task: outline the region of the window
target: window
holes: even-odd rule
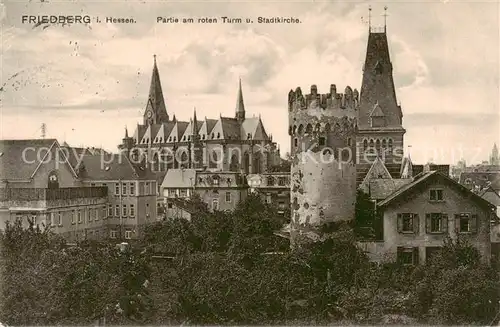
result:
[[[122,193],[123,195],[127,195],[127,185],[128,184],[124,183],[122,185]]]
[[[419,258],[418,247],[411,248],[399,247],[397,249],[397,262],[403,265],[415,265],[419,263]]]
[[[144,195],[149,195],[149,188],[150,190],[149,182],[146,182],[144,186]]]
[[[91,183],[90,185],[91,187],[95,187],[97,185],[95,183]]]
[[[473,214],[472,215],[468,213],[462,213],[460,214],[456,214],[455,217],[455,222],[456,227],[460,233],[474,233],[476,232],[477,224],[477,215]]]
[[[130,204],[130,217],[135,217],[135,208],[134,204]]]
[[[417,214],[409,213],[400,213],[402,214],[398,214],[398,232],[403,233],[417,233],[418,231],[418,216]]]
[[[219,178],[215,176],[214,175],[213,181],[213,185],[214,185],[218,186],[219,184]]]
[[[76,212],[76,210],[74,210],[73,209],[72,214],[71,224],[75,224],[76,222],[77,217]]]
[[[270,176],[267,179],[267,186],[274,186],[275,182],[274,177]]]
[[[146,216],[149,217],[150,216],[150,212],[149,203],[147,203],[146,206]]]
[[[77,213],[78,219],[78,223],[82,223],[82,215],[80,210],[78,210],[78,215]]]
[[[169,189],[168,191],[168,195],[171,197],[175,197],[176,195],[176,189]]]
[[[132,237],[132,231],[128,230],[126,230],[125,233],[125,239],[131,239]]]
[[[58,226],[63,226],[62,214],[60,211],[58,214]]]
[[[297,147],[298,145],[298,139],[296,138],[294,138],[294,147]]]
[[[212,204],[212,209],[215,210],[219,210],[219,200],[217,199],[213,199]]]
[[[266,203],[270,204],[272,202],[272,198],[271,194],[267,194],[266,197]]]
[[[284,177],[279,177],[278,180],[278,185],[281,186],[285,186],[286,182],[286,178]]]
[[[150,187],[150,189],[149,194],[154,195],[156,194],[156,184],[155,182],[151,182]]]
[[[180,192],[180,197],[186,197],[187,195],[187,190],[185,189],[181,189]]]
[[[119,205],[115,205],[115,217],[119,217],[120,215],[120,209]]]
[[[230,192],[226,192],[225,195],[225,201],[227,202],[231,202],[232,198],[231,200],[231,194]]]
[[[108,215],[109,217],[113,216],[112,206],[110,203],[108,206]]]
[[[119,195],[120,193],[119,183],[115,183],[115,195]]]
[[[431,189],[430,192],[430,200],[433,201],[443,201],[443,190],[439,189]]]
[[[426,232],[429,233],[440,233],[447,232],[448,222],[448,216],[447,214],[439,213],[430,213],[426,214]]]
[[[325,137],[319,137],[319,146],[324,146],[326,142],[325,139]]]
[[[117,231],[115,230],[111,230],[110,233],[110,238],[112,239],[116,239],[117,237]]]
[[[53,226],[55,225],[55,216],[54,218],[55,214],[54,213],[50,213],[50,225]]]
[[[107,215],[107,211],[106,207],[103,207],[102,210],[102,218],[105,219]]]
[[[173,204],[172,203],[168,203],[167,206],[167,208],[171,209],[172,207],[173,209]]]
[[[125,218],[127,215],[127,205],[125,204],[123,204],[122,209],[122,214]]]

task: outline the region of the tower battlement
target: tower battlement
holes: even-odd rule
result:
[[[310,93],[304,95],[300,87],[296,87],[295,91],[291,90],[288,95],[288,104],[289,112],[292,112],[300,110],[317,109],[321,109],[325,111],[330,111],[332,110],[337,111],[342,110],[336,114],[345,115],[345,111],[351,111],[354,113],[357,108],[359,101],[359,93],[357,89],[353,90],[350,86],[346,86],[344,93],[337,93],[337,88],[335,84],[330,84],[330,93],[322,94],[318,93],[317,85],[312,85],[310,88]]]

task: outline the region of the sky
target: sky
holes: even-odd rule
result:
[[[487,160],[494,143],[500,144],[499,71],[499,5],[496,1],[482,2],[446,1],[392,2],[250,1],[239,2],[205,1],[164,2],[142,1],[18,1],[0,0],[1,44],[0,139],[28,139],[41,137],[41,124],[46,123],[46,135],[76,146],[94,146],[116,151],[127,126],[130,134],[143,119],[155,53],[168,113],[180,120],[189,120],[195,107],[198,118],[234,117],[239,76],[241,77],[247,116],[261,116],[267,131],[280,146],[282,155],[289,150],[287,99],[289,90],[299,86],[308,93],[311,85],[316,84],[320,93],[327,93],[332,83],[341,91],[348,85],[359,90],[368,34],[368,6],[372,6],[372,26],[383,26],[384,5],[388,6],[387,29],[397,95],[403,110],[403,125],[406,129],[405,142],[414,162],[456,163],[462,157],[470,164]],[[90,15],[91,24],[36,26],[22,22],[22,15]],[[179,24],[157,23],[157,16],[184,18],[220,17],[249,18],[255,23]],[[257,17],[296,17],[300,24],[257,24]],[[135,24],[105,23],[105,17],[134,18]]]

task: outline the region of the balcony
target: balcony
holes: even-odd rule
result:
[[[79,204],[91,204],[106,203],[108,191],[107,187],[75,187],[73,188],[59,188],[55,189],[39,188],[0,188],[0,205],[12,207],[21,207],[44,208],[63,206],[67,206]]]

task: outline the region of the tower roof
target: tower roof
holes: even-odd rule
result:
[[[245,110],[243,97],[242,90],[241,81],[241,77],[239,80],[239,87],[237,97],[236,105],[235,110],[236,115],[237,119],[239,117],[243,119],[245,118]]]
[[[147,106],[154,112],[158,123],[165,122],[169,120],[168,116],[161,86],[160,77],[157,65],[156,59],[156,55],[154,55],[154,64],[152,74]]]
[[[360,101],[358,115],[358,125],[360,129],[370,128],[369,121],[370,116],[377,103],[381,110],[378,114],[382,113],[386,120],[386,126],[391,128],[398,127],[402,127],[402,113],[397,101],[394,84],[393,75],[393,69],[390,57],[387,35],[385,29],[381,32],[372,32],[370,28],[367,46],[360,97]]]

